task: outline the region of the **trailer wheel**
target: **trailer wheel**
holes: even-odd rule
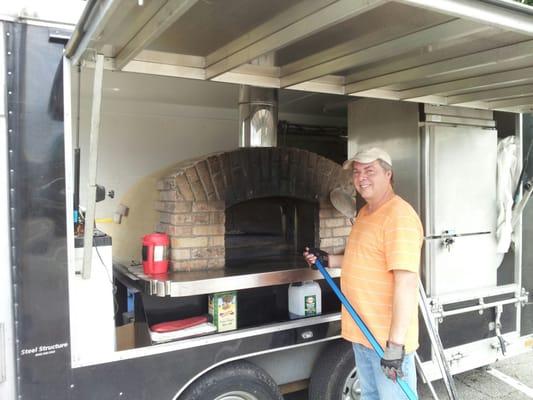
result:
[[[311,375],[309,389],[309,400],[353,400],[360,399],[360,390],[352,344],[344,340],[339,340],[327,346],[322,352],[315,363]]]
[[[282,396],[275,381],[262,369],[247,361],[236,361],[218,368],[208,373],[190,386],[178,400],[282,400]]]

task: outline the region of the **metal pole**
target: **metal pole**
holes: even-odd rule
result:
[[[87,206],[85,218],[84,245],[84,255],[82,271],[82,279],[89,279],[91,274],[92,251],[95,215],[96,199],[96,183],[98,152],[98,143],[100,126],[101,108],[102,89],[103,83],[104,57],[101,53],[96,56],[96,63],[94,75],[93,94],[93,98],[91,114],[91,126],[90,139],[89,162],[88,190],[87,195]]]
[[[422,366],[422,362],[420,358],[416,352],[415,351],[414,357],[415,355],[415,361],[417,369],[423,380],[428,386],[432,395],[434,400],[439,400],[432,383],[426,376]]]
[[[432,346],[436,350],[435,354],[439,368],[441,372],[443,381],[447,390],[448,396],[451,400],[455,400],[459,398],[450,369],[445,356],[442,343],[439,335],[433,324],[428,305],[426,296],[421,282],[419,279],[419,305],[428,333]]]

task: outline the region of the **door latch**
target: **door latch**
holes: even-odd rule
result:
[[[451,250],[451,246],[455,243],[455,239],[452,238],[452,237],[448,237],[443,240],[443,245],[448,251],[449,253]]]

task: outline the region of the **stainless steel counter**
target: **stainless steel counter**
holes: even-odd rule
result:
[[[237,290],[285,284],[309,280],[318,280],[323,278],[319,271],[307,268],[276,266],[262,264],[250,266],[246,268],[228,269],[230,268],[207,271],[181,272],[172,272],[155,275],[144,275],[142,266],[131,266],[127,267],[118,263],[114,263],[114,276],[127,286],[135,288],[147,294],[163,297],[167,296],[174,297],[180,297],[213,293],[231,290]],[[340,268],[329,269],[330,276],[335,277],[340,277]]]

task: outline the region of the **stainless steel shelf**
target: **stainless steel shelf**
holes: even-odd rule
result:
[[[285,284],[309,280],[318,280],[323,278],[319,271],[307,268],[264,265],[255,265],[245,268],[212,270],[188,272],[172,272],[154,275],[145,275],[142,266],[125,266],[121,264],[114,263],[114,276],[127,286],[135,288],[147,294],[163,297],[167,296],[174,297],[180,297],[213,293],[231,290],[237,290]],[[328,270],[332,277],[340,277],[340,269],[334,268]]]

